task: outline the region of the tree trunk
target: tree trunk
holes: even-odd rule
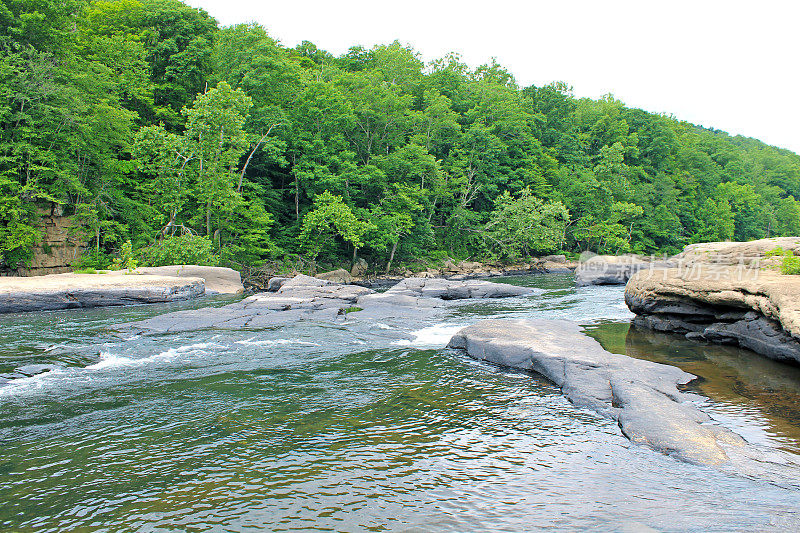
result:
[[[387,264],[386,271],[385,273],[388,275],[391,269],[391,267],[395,254],[399,241],[399,237],[394,243],[391,250],[389,260]]]
[[[211,212],[212,204],[210,201],[207,203],[206,214],[206,234],[209,238],[210,237],[212,236],[211,225]]]

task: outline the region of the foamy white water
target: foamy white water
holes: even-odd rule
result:
[[[441,348],[445,347],[453,336],[459,331],[465,327],[465,324],[442,323],[415,331],[409,332],[415,338],[412,340],[399,340],[392,343],[401,346],[408,346],[430,348]]]

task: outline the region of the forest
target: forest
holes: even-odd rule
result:
[[[454,53],[426,64],[414,49],[398,42],[367,48],[355,45],[342,55],[333,55],[306,41],[293,48],[281,45],[256,23],[221,27],[212,17],[177,0],[0,0],[0,266],[25,265],[41,237],[36,220],[52,204],[73,218],[89,248],[77,266],[103,268],[122,257],[153,265],[177,262],[249,266],[296,259],[342,266],[362,257],[386,273],[404,263],[450,257],[511,261],[558,252],[673,254],[689,243],[800,234],[800,155],[755,140],[697,126],[671,116],[630,108],[610,94],[598,100],[574,97],[567,82],[520,88],[512,73],[496,61],[471,69]]]

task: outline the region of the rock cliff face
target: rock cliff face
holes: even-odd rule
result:
[[[678,386],[689,382],[696,377],[675,367],[606,352],[598,342],[584,335],[577,324],[566,321],[538,320],[485,320],[463,329],[452,338],[449,347],[465,350],[471,357],[504,366],[536,372],[553,382],[577,407],[587,407],[616,420],[623,434],[635,443],[642,444],[689,462],[715,467],[727,472],[765,480],[783,486],[800,487],[800,465],[795,456],[773,449],[750,444],[737,434],[714,423],[710,417],[689,402],[694,396],[678,391]]]
[[[36,276],[68,272],[72,270],[71,264],[81,256],[86,247],[78,233],[72,217],[62,215],[59,209],[53,208],[42,213],[38,225],[42,237],[40,243],[33,249],[33,257],[30,265],[13,270],[0,266],[0,275],[19,276]]]
[[[634,320],[635,325],[660,331],[683,334],[692,339],[742,346],[773,359],[800,364],[800,276],[785,276],[772,271],[728,266],[706,263],[697,263],[689,267],[638,272],[627,284],[625,295],[626,304],[637,316]]]

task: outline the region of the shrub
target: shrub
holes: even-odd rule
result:
[[[93,251],[84,253],[78,260],[73,262],[71,266],[75,272],[91,270],[104,270],[109,268],[112,262],[112,258],[108,255],[101,251]]]
[[[187,264],[212,266],[217,264],[219,258],[214,254],[212,241],[207,237],[184,234],[186,235],[166,237],[159,242],[151,246],[143,248],[138,251],[138,256],[142,265],[148,266],[187,265]]]
[[[780,247],[777,247],[765,253],[765,258],[776,257],[782,257],[782,260],[780,268],[781,273],[787,275],[800,275],[800,256],[796,256],[792,250],[784,250]]]
[[[127,240],[120,248],[119,256],[114,259],[112,263],[112,269],[116,270],[127,269],[132,270],[136,268],[138,264],[138,262],[134,256],[131,241]]]
[[[778,256],[782,256],[786,255],[786,252],[779,246],[765,253],[765,258],[769,258]]]
[[[788,275],[800,275],[800,257],[796,256],[789,250],[785,255],[782,262],[781,269],[781,273]]]

